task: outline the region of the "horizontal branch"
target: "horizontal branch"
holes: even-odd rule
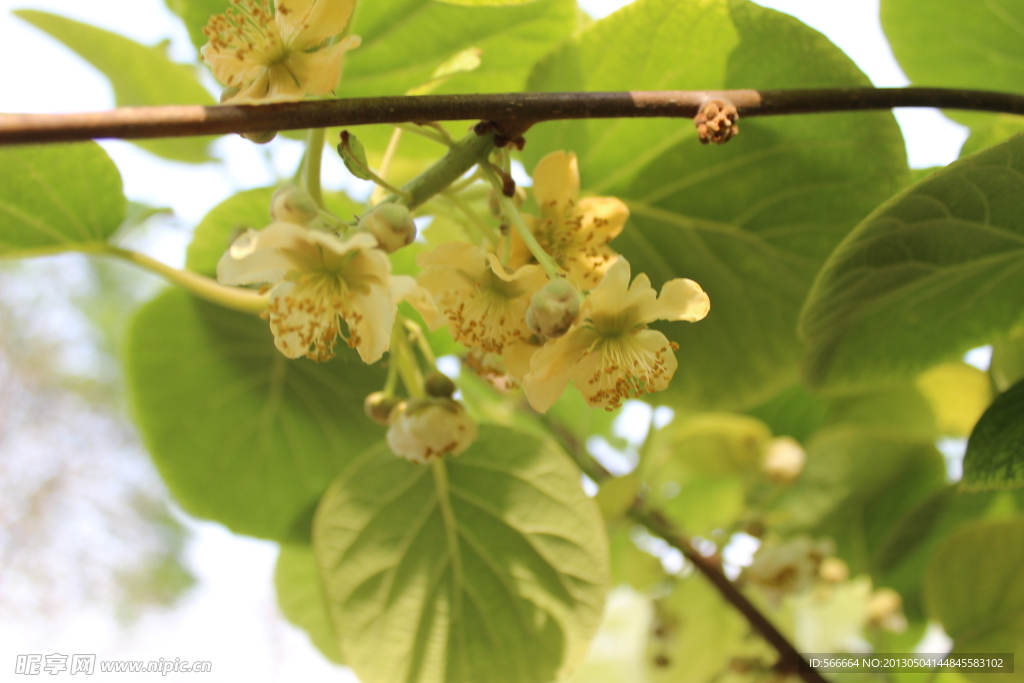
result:
[[[1024,95],[982,91],[930,88],[853,88],[847,89],[790,90],[666,91],[479,94],[336,99],[260,105],[178,106],[123,108],[105,112],[62,114],[0,114],[0,145],[76,141],[105,138],[137,139],[288,130],[369,124],[469,120],[495,120],[519,131],[537,122],[562,119],[655,117],[693,118],[707,101],[717,99],[733,103],[741,117],[888,109],[902,107],[938,107],[1024,115]]]

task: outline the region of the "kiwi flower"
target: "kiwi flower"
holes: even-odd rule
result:
[[[436,312],[432,299],[410,276],[391,276],[391,263],[372,235],[359,232],[345,240],[333,234],[284,222],[276,222],[261,231],[250,230],[238,237],[218,263],[218,279],[222,284],[237,285],[271,283],[267,313],[277,348],[288,358],[306,357],[323,362],[334,356],[334,347],[339,337],[355,348],[364,362],[372,363],[380,359],[389,346],[399,300],[408,300],[431,323]]]
[[[528,400],[537,411],[544,412],[551,407],[571,380],[581,392],[589,405],[615,409],[623,400],[666,389],[678,366],[674,352],[678,347],[660,332],[648,329],[647,324],[656,320],[700,321],[708,314],[710,303],[707,294],[691,279],[673,279],[666,283],[658,297],[646,274],[640,274],[630,285],[630,266],[624,258],[619,257],[598,286],[591,291],[582,306],[578,322],[564,335],[548,342],[533,355],[523,384]]]
[[[324,95],[332,92],[340,80],[344,53],[360,44],[358,36],[349,36],[332,45],[329,40],[343,31],[353,12],[356,0],[279,0],[273,10],[267,0],[232,0],[232,6],[223,14],[213,16],[203,30],[209,41],[200,49],[202,58],[210,67],[215,77],[228,88],[222,102],[234,104],[254,104],[301,100],[307,95]]]

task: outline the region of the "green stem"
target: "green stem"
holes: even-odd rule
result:
[[[99,253],[120,258],[159,274],[169,281],[185,289],[196,296],[230,309],[250,313],[259,313],[266,309],[269,296],[259,294],[255,291],[222,285],[213,279],[190,271],[176,269],[141,253],[106,244],[105,249]]]
[[[379,174],[381,178],[386,178],[389,173],[392,161],[401,141],[403,129],[397,126],[393,132],[386,149],[381,162]],[[390,185],[386,187],[378,182],[371,195],[369,205],[374,205],[382,201],[385,195],[384,190],[388,190],[394,192]]]
[[[406,204],[411,209],[415,208],[450,186],[475,165],[486,160],[487,156],[494,147],[494,133],[490,132],[480,135],[471,131],[467,136],[454,143],[447,154],[421,174],[405,185],[402,189],[410,194],[411,198]],[[388,197],[385,201],[395,201],[397,197]]]
[[[472,225],[484,240],[488,242],[492,247],[497,247],[499,241],[499,237],[495,230],[490,226],[474,211],[463,201],[457,195],[447,192],[443,192],[442,196],[458,209],[461,213]]]
[[[48,256],[71,252],[86,254],[117,257],[160,275],[172,283],[203,299],[230,309],[248,313],[258,313],[266,310],[268,297],[251,290],[222,285],[214,279],[190,271],[173,268],[144,254],[101,242],[67,245],[56,245],[4,254],[3,257],[28,258]]]
[[[485,175],[497,191],[498,200],[506,216],[513,226],[519,233],[524,242],[532,254],[549,278],[554,279],[561,276],[561,270],[553,258],[544,250],[523,220],[517,208],[511,198],[504,195],[502,181],[495,171],[486,164],[482,164],[481,167]]]
[[[395,364],[401,377],[407,393],[410,398],[422,398],[426,397],[423,376],[412,350],[409,345],[405,331],[404,318],[398,317],[395,322],[392,333],[391,350],[391,362]]]
[[[410,123],[399,123],[394,127],[423,137],[438,143],[447,147],[451,147],[453,142],[444,129],[439,127],[439,130],[444,132],[444,136],[436,129],[432,129],[433,127]]]
[[[436,368],[436,356],[421,328],[417,323],[405,318],[404,323],[410,334],[415,341],[418,348],[426,361],[432,368]]]
[[[303,183],[304,187],[320,208],[324,208],[321,184],[321,167],[325,138],[325,129],[321,128],[309,129],[307,137],[307,145],[303,175]]]

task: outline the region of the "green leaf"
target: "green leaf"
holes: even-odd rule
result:
[[[71,145],[16,146],[0,148],[0,245],[0,254],[7,256],[30,255],[34,252],[49,253],[56,249],[101,243],[117,231],[125,216],[126,202],[118,169],[103,150],[95,142]]]
[[[168,290],[139,310],[127,335],[125,362],[128,388],[138,428],[171,493],[188,513],[220,522],[237,533],[286,541],[307,539],[314,506],[332,479],[345,470],[360,452],[381,438],[382,429],[363,416],[363,398],[383,385],[385,372],[378,366],[366,366],[347,348],[333,361],[319,365],[305,359],[288,360],[275,348],[267,323],[256,316],[235,313],[197,300],[182,291]]]
[[[800,383],[784,390],[765,403],[747,411],[748,414],[764,422],[775,436],[790,436],[798,441],[803,442],[824,424],[828,406],[822,399],[810,393]]]
[[[351,174],[357,178],[364,180],[373,180],[373,175],[369,172],[369,164],[366,157],[365,149],[356,136],[343,129],[340,137],[341,141],[336,148],[344,164]]]
[[[1024,574],[1020,570],[1024,560],[1024,519],[1019,517],[1003,521],[978,522],[962,528],[950,535],[936,553],[925,576],[925,597],[931,616],[941,622],[944,629],[954,642],[953,653],[1008,653],[1024,651]],[[1019,680],[1019,676],[972,673],[964,671],[972,681]]]
[[[390,2],[360,2],[353,21],[353,32],[363,38],[362,46],[346,55],[345,70],[338,92],[342,97],[364,97],[403,94],[435,80],[437,71],[452,59],[472,48],[480,50],[479,68],[451,75],[432,90],[436,94],[515,92],[523,90],[532,65],[576,28],[577,8],[574,0],[538,0],[529,3],[500,6],[466,6],[428,0],[394,0]],[[400,184],[422,170],[445,150],[435,143],[415,135],[406,134],[391,168],[388,180]],[[371,164],[378,165],[393,130],[391,126],[361,126],[353,129],[360,137],[367,150]],[[445,125],[455,138],[461,137],[467,129],[467,122],[454,122]]]
[[[915,384],[931,405],[939,435],[953,437],[965,437],[970,434],[975,425],[993,398],[990,380],[986,373],[964,362],[940,364],[917,377]]]
[[[951,360],[1024,322],[1024,177],[1024,135],[961,160],[897,195],[864,220],[832,255],[815,282],[801,320],[801,331],[809,345],[805,372],[812,383],[832,389],[845,389],[909,378],[941,362]]]
[[[710,316],[696,324],[658,324],[679,346],[680,366],[670,388],[657,400],[688,409],[743,409],[762,402],[795,382],[802,347],[795,333],[797,317],[815,274],[833,248],[870,210],[907,183],[904,142],[890,113],[742,120],[741,135],[724,147],[701,146],[691,122],[667,119],[551,122],[531,129],[525,153],[528,169],[544,154],[561,148],[577,152],[584,193],[619,196],[631,207],[631,221],[611,245],[630,261],[634,274],[646,272],[657,286],[671,278],[690,277],[702,285],[712,299]],[[670,89],[787,88],[865,86],[870,84],[847,57],[821,35],[788,16],[739,0],[680,1],[641,0],[590,26],[539,64],[530,80],[531,89],[545,91]]]
[[[459,457],[420,467],[394,456],[383,446],[367,452],[360,462],[332,484],[318,508],[314,524],[314,546],[345,660],[364,683],[427,682],[465,683],[471,681],[534,683],[558,678],[579,664],[600,621],[608,580],[608,542],[598,508],[581,490],[578,468],[553,444],[507,428],[482,425],[477,443]]]
[[[968,490],[984,490],[1004,488],[1019,488],[1024,486],[1024,417],[1024,381],[1018,383],[997,398],[981,417],[970,436],[964,462],[963,489]]]
[[[166,45],[147,47],[117,34],[53,14],[30,10],[16,10],[14,14],[49,34],[75,52],[107,77],[114,91],[117,107],[186,104],[212,105],[214,100],[198,80],[198,72],[194,66],[172,62],[166,54]],[[206,149],[213,137],[192,137],[163,140],[137,140],[132,142],[153,153],[168,159],[196,163],[211,160]]]
[[[477,6],[502,6],[527,4],[537,0],[439,0],[439,1],[454,5]]]
[[[1015,0],[988,0],[982,3],[966,3],[959,0],[882,0],[880,14],[883,27],[900,66],[914,85],[1017,92],[1024,92],[1024,44],[1021,40],[1021,28],[1024,24],[1024,6]],[[961,154],[968,154],[1003,140],[1024,129],[1024,117],[956,111],[947,113],[952,118],[971,127],[973,133]],[[946,35],[948,40],[936,39]]]
[[[777,508],[773,513],[785,534],[804,532],[833,537],[837,544],[837,554],[848,562],[853,574],[874,571],[879,553],[893,531],[893,522],[945,486],[945,470],[942,457],[932,444],[883,432],[874,432],[861,426],[836,426],[820,431],[807,445],[807,465],[798,480],[784,493]]]
[[[274,582],[280,608],[287,620],[305,631],[316,648],[329,660],[338,664],[343,664],[334,629],[329,617],[328,609],[312,547],[308,545],[282,544],[275,569]]]
[[[262,229],[271,223],[272,219],[269,212],[270,202],[277,187],[266,187],[242,191],[224,200],[209,212],[196,227],[186,255],[186,268],[215,278],[218,262],[233,241],[245,228]],[[326,207],[337,216],[347,220],[362,210],[362,205],[350,199],[342,192],[327,192],[323,194]]]
[[[989,371],[993,382],[997,390],[1004,391],[1024,377],[1024,330],[1014,330],[1007,336],[993,341],[993,349]]]

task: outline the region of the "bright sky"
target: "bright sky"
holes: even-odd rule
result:
[[[213,660],[215,676],[209,680],[253,682],[332,679],[347,680],[315,654],[303,635],[278,619],[271,579],[276,552],[274,544],[233,536],[215,524],[196,523],[188,558],[201,583],[176,611],[145,618],[129,631],[122,630],[110,618],[97,613],[69,615],[60,630],[44,634],[0,625],[0,667],[10,667],[17,653],[96,653],[102,658],[171,658]],[[11,9],[23,7],[53,11],[122,33],[148,45],[170,38],[172,55],[185,61],[193,51],[184,31],[159,0],[0,0],[0,63],[5,64],[0,91],[0,111],[45,112],[109,109],[114,102],[106,80],[65,48],[8,14]],[[258,147],[236,136],[217,142],[216,154],[229,162],[198,166],[165,162],[122,142],[102,142],[120,167],[130,199],[173,208],[178,221],[157,232],[144,249],[168,263],[180,265],[191,227],[214,205],[238,189],[265,185],[291,173],[301,153],[300,145],[280,138],[266,147]],[[878,87],[908,84],[892,56],[878,22],[878,0],[764,0],[760,3],[795,15],[827,35],[851,56]],[[912,166],[919,167],[947,164],[955,159],[966,133],[936,111],[897,111],[905,135]],[[333,155],[324,155],[329,164],[324,174],[329,185],[341,186],[345,174]],[[583,4],[594,16],[603,16],[623,3],[612,0],[584,0]]]

